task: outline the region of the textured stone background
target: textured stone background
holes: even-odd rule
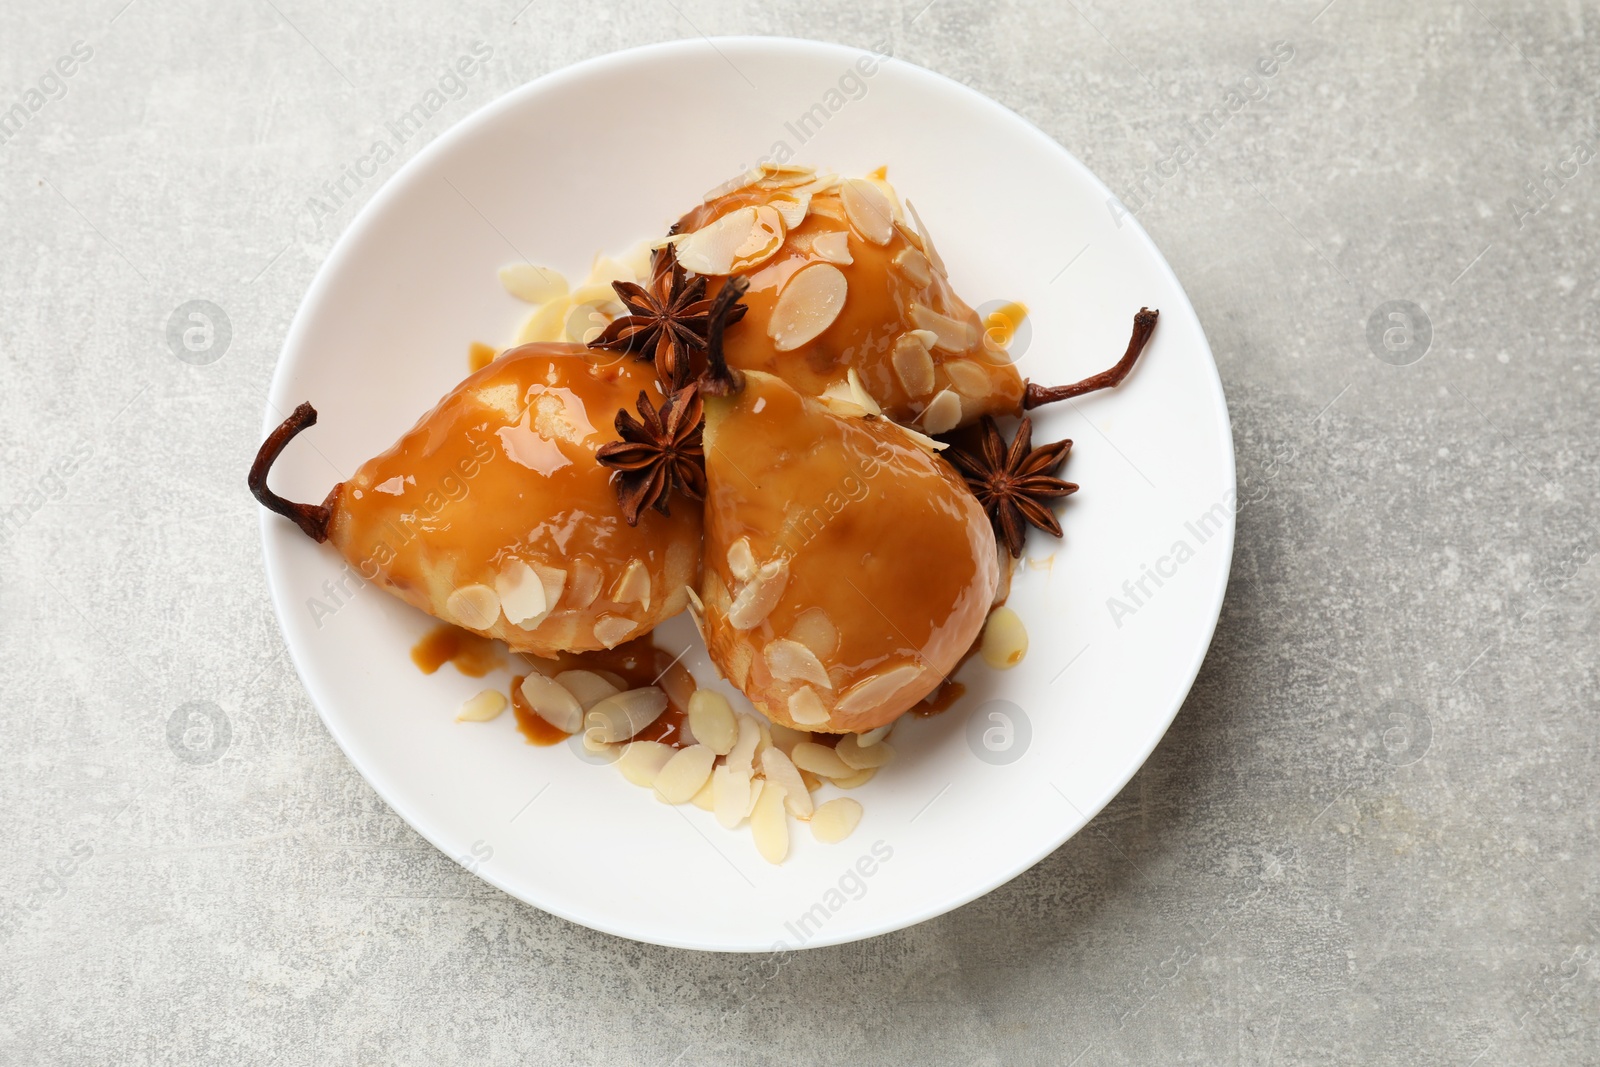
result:
[[[81,40],[94,54],[0,151],[0,644],[0,844],[0,1062],[15,1063],[377,1062],[1066,1064],[1574,1064],[1600,1061],[1600,905],[1595,839],[1600,329],[1600,165],[1576,146],[1595,145],[1600,5],[1496,0],[996,3],[975,0],[598,3],[313,5],[300,0],[73,0],[10,7],[0,39],[0,107],[8,107]],[[493,45],[493,61],[407,150],[508,89],[572,62],[634,44],[717,33],[778,33],[873,45],[957,78],[1021,112],[1084,158],[1137,211],[1185,283],[1212,340],[1231,404],[1244,492],[1234,576],[1213,649],[1188,704],[1146,768],[1089,828],[1025,876],[956,913],[890,937],[765,963],[628,944],[543,915],[489,888],[418,838],[363,783],[329,739],[289,665],[265,595],[254,506],[241,487],[277,350],[311,275],[358,204],[314,221],[305,203],[475,40]],[[1280,40],[1294,57],[1192,161],[1166,166],[1185,129]],[[210,365],[179,362],[165,339],[173,309],[194,298],[225,308],[232,342]],[[1414,302],[1431,326],[1431,345],[1373,355],[1367,320],[1388,300]],[[229,744],[213,763],[191,733],[168,739],[173,712],[196,700],[220,707]]]

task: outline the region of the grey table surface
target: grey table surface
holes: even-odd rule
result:
[[[1600,325],[1599,4],[1492,0],[980,3],[973,0],[600,3],[313,5],[300,0],[70,0],[7,6],[0,49],[0,273],[0,692],[0,959],[0,1061],[8,1063],[334,1063],[1543,1064],[1600,1062],[1600,905],[1595,839]],[[412,832],[364,783],[328,736],[292,668],[266,597],[255,506],[241,488],[280,342],[316,267],[396,159],[324,219],[307,202],[475,41],[494,53],[402,157],[496,95],[570,63],[638,43],[732,33],[790,34],[891,49],[1013,107],[1087,161],[1149,229],[1187,288],[1209,333],[1229,399],[1243,491],[1232,581],[1210,656],[1172,731],[1120,796],[1085,830],[1024,876],[955,913],[890,936],[765,963],[630,944],[537,912],[481,882]],[[202,298],[224,309],[232,333],[204,366],[176,359],[166,332],[175,308]],[[171,722],[194,701],[218,707],[228,741],[216,760]],[[1192,125],[1234,90],[1247,99],[1211,137]],[[1275,47],[1291,54],[1270,77],[1245,77]]]

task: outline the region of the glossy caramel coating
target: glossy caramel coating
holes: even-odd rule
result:
[[[700,507],[692,501],[675,500],[670,517],[648,510],[634,528],[623,522],[608,470],[595,461],[599,447],[617,438],[612,424],[620,407],[632,407],[642,389],[655,404],[661,401],[651,365],[567,344],[530,344],[509,351],[463,381],[389,450],[371,459],[336,491],[328,537],[361,574],[423,611],[477,633],[504,640],[513,649],[545,656],[617,646],[682,610],[697,573],[702,525]],[[537,580],[538,593],[519,583]]]
[[[785,232],[781,246],[750,269],[737,269],[750,281],[745,319],[726,334],[726,356],[732,367],[775,374],[808,396],[820,395],[854,368],[866,390],[893,420],[919,427],[935,397],[948,388],[952,394],[926,429],[935,433],[974,422],[982,416],[1020,413],[1025,384],[1004,350],[1009,328],[988,328],[950,286],[935,252],[929,255],[922,235],[888,184],[880,179],[859,179],[881,192],[894,224],[879,228],[880,244],[853,225],[839,185],[811,194],[804,220]],[[780,350],[770,331],[775,309],[785,286],[800,270],[823,261],[836,265],[848,284],[847,295],[837,317],[817,337],[791,350]],[[742,208],[792,202],[794,189],[758,183],[712,199],[680,219],[681,232],[694,232]],[[896,357],[896,348],[923,338],[915,333],[929,321],[914,309],[920,306],[952,321],[941,343],[923,346],[927,362],[915,351]],[[849,264],[819,250],[842,246],[848,249]],[[721,281],[713,277],[709,290],[714,294]]]
[[[717,667],[773,721],[811,732],[863,732],[892,721],[934,690],[967,652],[983,627],[998,578],[996,543],[986,516],[952,468],[883,419],[841,417],[771,375],[747,372],[741,393],[708,402],[706,436],[707,481],[702,629]],[[749,596],[751,583],[773,582],[783,575],[776,597]],[[780,639],[806,646],[826,675],[791,645],[772,648]],[[769,598],[771,608],[740,609]]]

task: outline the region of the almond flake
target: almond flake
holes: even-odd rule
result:
[[[628,781],[643,788],[651,788],[662,770],[673,756],[675,749],[658,742],[643,741],[630,743],[622,747],[615,765]]]
[[[603,581],[603,575],[599,568],[587,559],[580,558],[573,561],[571,597],[569,601],[572,607],[581,610],[589,607],[599,594]]]
[[[737,739],[727,755],[725,763],[729,768],[747,771],[751,769],[761,735],[759,726],[755,719],[747,715],[738,715],[737,720]]]
[[[762,786],[758,800],[750,815],[752,835],[759,853],[771,864],[781,864],[786,857],[789,847],[789,837],[783,787],[769,780]]]
[[[857,735],[858,745],[863,749],[877,744],[883,740],[891,730],[893,724],[891,723]]]
[[[921,423],[924,430],[930,434],[944,433],[955,428],[961,422],[962,408],[960,396],[947,387],[935,395],[921,415]]]
[[[814,606],[802,613],[791,627],[787,637],[803,644],[820,657],[831,655],[837,650],[839,643],[839,633],[837,628],[824,610]]]
[[[1011,608],[1002,606],[994,610],[989,616],[982,635],[981,656],[988,666],[996,670],[1010,669],[1022,661],[1028,649],[1028,639],[1025,627],[1019,615]]]
[[[762,565],[751,580],[737,595],[727,613],[727,622],[737,630],[749,630],[760,624],[777,604],[788,582],[788,562],[786,558],[780,557]]]
[[[892,365],[902,386],[910,397],[919,398],[932,392],[935,382],[935,367],[927,347],[919,335],[922,331],[903,333],[897,339],[891,357]]]
[[[835,745],[835,753],[847,766],[857,771],[880,766],[888,762],[894,755],[893,749],[886,742],[863,747],[856,735],[846,735]]]
[[[931,453],[935,454],[949,447],[948,443],[934,440],[934,439],[910,427],[895,423],[891,423],[918,446]]]
[[[457,722],[483,722],[492,720],[501,714],[507,705],[507,698],[497,690],[485,689],[463,703],[455,716]]]
[[[647,567],[642,560],[635,558],[629,561],[621,576],[617,579],[608,595],[611,601],[619,604],[640,603],[645,611],[649,610],[651,599],[651,582]]]
[[[848,778],[857,771],[845,764],[831,748],[812,742],[802,742],[794,746],[790,756],[792,761],[797,768],[807,770],[824,778],[831,779]]]
[[[881,407],[865,388],[854,366],[847,368],[847,383],[850,388],[852,401],[858,406],[862,407],[869,415],[880,417],[883,413]]]
[[[838,843],[846,838],[854,831],[862,816],[863,810],[860,803],[851,798],[840,797],[829,801],[816,808],[810,820],[811,831],[815,839],[826,844]]]
[[[568,670],[556,674],[554,680],[573,695],[583,709],[588,710],[607,698],[621,692],[622,688],[596,673],[588,670]]]
[[[833,413],[845,418],[861,418],[868,414],[867,409],[856,402],[848,379],[830,382],[818,397]]]
[[[961,393],[970,398],[979,399],[987,397],[992,391],[992,382],[988,373],[972,360],[963,359],[942,364],[944,369],[954,387]]]
[[[569,734],[578,733],[582,726],[584,709],[574,694],[554,679],[537,672],[531,672],[523,680],[520,688],[523,698],[533,712],[556,728]]]
[[[878,773],[878,768],[866,768],[849,776],[832,780],[829,784],[842,789],[854,789],[871,780]]]
[[[717,755],[729,755],[738,738],[738,723],[727,697],[713,690],[699,689],[691,696],[687,704],[687,717],[689,726],[697,741],[703,744]]]
[[[843,181],[840,187],[840,198],[852,228],[865,239],[875,244],[885,245],[893,235],[893,209],[889,200],[879,188],[869,180],[856,178]]]
[[[677,259],[687,271],[704,275],[726,275],[731,273],[739,250],[751,242],[758,227],[756,207],[747,206],[735,210],[682,237],[676,244]]]
[[[703,202],[708,204],[753,185],[764,176],[761,168],[757,167],[744,172],[732,178],[704,194]]]
[[[445,613],[448,619],[468,629],[486,630],[495,625],[500,617],[500,598],[493,588],[482,584],[470,584],[454,590],[448,597],[445,604]]]
[[[735,579],[742,582],[748,581],[756,575],[757,565],[748,538],[741,537],[730,546],[727,555],[729,569]]]
[[[915,225],[922,250],[927,256],[933,266],[941,276],[948,277],[948,272],[942,259],[935,247],[928,232],[914,206],[908,199],[905,204],[907,211]]]
[[[683,588],[687,596],[689,613],[703,644],[708,644],[705,623],[705,611],[704,604],[700,597],[690,585]]]
[[[756,169],[758,176],[756,182],[766,187],[777,188],[788,188],[807,184],[815,179],[816,173],[813,168],[795,164],[780,164],[767,162],[759,165]]]
[[[922,288],[931,284],[933,277],[931,265],[927,257],[919,250],[908,245],[893,257],[892,263],[915,287]]]
[[[584,720],[586,732],[607,743],[615,743],[629,740],[655,721],[668,707],[668,699],[664,691],[657,687],[651,686],[620,692],[602,700],[587,711]]]
[[[746,272],[766,261],[780,249],[785,237],[785,229],[782,213],[773,205],[762,205],[755,208],[755,220],[745,242],[736,249],[731,266],[731,273],[741,273]]]
[[[529,315],[517,333],[515,340],[516,345],[541,342],[552,342],[561,340],[565,335],[567,315],[570,309],[570,301],[563,295],[550,300]]]
[[[773,747],[781,751],[786,755],[790,752],[795,744],[813,739],[813,735],[808,732],[792,728],[776,722],[769,722],[769,730]]]
[[[872,676],[854,686],[838,703],[837,711],[846,715],[854,715],[873,709],[898,693],[900,689],[914,681],[922,671],[914,664],[903,664]]]
[[[814,803],[796,767],[784,752],[774,746],[761,755],[762,773],[768,782],[778,785],[784,792],[784,801],[789,813],[800,819],[810,818],[814,808]]]
[[[797,196],[790,194],[779,194],[769,199],[769,204],[780,216],[785,231],[791,231],[799,227],[808,213],[810,204],[810,194]]]
[[[696,744],[679,750],[669,758],[654,779],[653,785],[660,798],[668,803],[679,804],[687,802],[698,793],[710,778],[716,754],[704,745]]]
[[[691,805],[708,812],[714,811],[714,793],[712,777],[708,775],[707,780],[690,800]]]
[[[791,351],[815,339],[834,323],[844,305],[848,288],[846,277],[837,267],[829,263],[813,263],[796,272],[783,287],[773,308],[768,324],[767,331],[778,351]]]
[[[910,306],[910,317],[918,328],[930,331],[936,336],[931,347],[952,352],[964,352],[970,350],[978,339],[977,330],[973,325],[947,316],[923,305],[913,302]]]
[[[593,632],[595,639],[608,649],[613,648],[631,636],[637,628],[637,624],[632,620],[619,615],[603,615],[594,623]]]
[[[773,678],[782,681],[800,680],[813,683],[824,688],[832,689],[832,682],[824,665],[812,650],[800,642],[784,638],[769,641],[764,650],[764,659]]]
[[[742,769],[722,764],[713,770],[711,778],[713,812],[719,824],[728,829],[734,829],[744,820],[749,810],[752,788],[751,771],[747,768]]]
[[[825,725],[829,720],[829,713],[815,690],[808,686],[803,686],[789,696],[787,703],[789,718],[794,722],[802,726]]]
[[[540,305],[567,294],[569,285],[563,275],[556,271],[524,262],[506,265],[498,270],[501,283],[509,294],[529,304]]]
[[[524,625],[531,621],[536,624],[549,610],[544,585],[538,573],[528,563],[514,562],[501,570],[495,579],[494,588],[499,598],[500,606],[508,621],[520,627],[531,628]]]
[[[854,262],[848,246],[848,232],[840,230],[817,235],[812,239],[811,248],[813,254],[823,261],[839,265],[849,265]]]

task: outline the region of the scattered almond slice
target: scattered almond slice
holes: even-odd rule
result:
[[[829,721],[829,713],[815,690],[808,686],[802,686],[788,697],[787,706],[790,719],[801,726],[823,725]]]
[[[844,735],[835,746],[834,752],[844,764],[856,771],[882,766],[893,757],[893,750],[887,743],[878,743],[863,747],[856,735]]]
[[[697,808],[709,812],[714,811],[714,793],[712,776],[708,775],[706,781],[691,799],[690,803]]]
[[[628,564],[613,586],[608,596],[611,601],[619,604],[640,603],[645,611],[649,610],[651,598],[651,583],[648,569],[642,560],[634,558]]]
[[[851,798],[840,797],[826,802],[816,808],[810,820],[811,831],[815,839],[826,844],[838,843],[848,837],[858,825],[863,813],[860,803]]]
[[[932,453],[936,453],[949,447],[948,443],[936,440],[910,427],[895,423],[894,425],[917,445]]]
[[[993,390],[993,383],[991,377],[985,370],[972,360],[964,359],[944,363],[943,367],[953,386],[961,393],[968,397],[979,399],[987,397]]]
[[[780,864],[787,857],[789,846],[789,836],[783,788],[769,779],[762,786],[758,799],[750,815],[752,835],[759,853],[771,864]]]
[[[566,318],[571,302],[564,296],[559,296],[544,304],[529,315],[518,332],[515,341],[517,345],[540,342],[550,342],[562,340],[565,336]]]
[[[568,282],[560,272],[523,262],[503,266],[499,271],[500,282],[509,294],[529,304],[540,305],[567,294]]]
[[[889,733],[894,724],[890,723],[858,735],[858,745],[862,748],[868,748],[881,742]]]
[[[698,744],[677,750],[662,767],[652,783],[661,799],[672,804],[687,803],[709,781],[716,755],[711,749],[704,745]]]
[[[838,265],[849,265],[854,262],[848,246],[848,232],[841,230],[817,235],[812,239],[811,250],[816,257],[826,262]]]
[[[838,702],[837,709],[841,714],[848,715],[868,710],[894,695],[899,689],[913,681],[920,673],[920,669],[912,664],[902,664],[888,670],[880,672],[857,684]]]
[[[780,748],[773,747],[761,754],[761,770],[768,783],[778,785],[784,792],[784,803],[789,813],[803,820],[811,817],[814,806],[811,796],[792,761]]]
[[[568,670],[556,674],[553,679],[574,696],[584,710],[588,710],[603,700],[620,692],[622,688],[594,672],[586,670]]]
[[[758,176],[755,182],[770,188],[789,188],[806,185],[815,179],[817,172],[812,168],[796,164],[780,164],[767,162],[760,164],[756,169]]]
[[[755,576],[744,587],[734,599],[727,613],[728,622],[737,630],[749,630],[760,624],[777,604],[788,581],[788,563],[786,558],[780,557],[759,566]]]
[[[945,388],[935,395],[921,415],[922,428],[928,433],[934,434],[944,433],[955,428],[960,422],[962,412],[961,397],[951,389]]]
[[[732,750],[739,736],[739,726],[729,702],[722,694],[713,690],[699,689],[690,697],[687,706],[687,717],[690,728],[696,739],[717,755],[728,755]]]
[[[710,203],[723,197],[749,187],[762,178],[763,172],[760,167],[756,167],[739,174],[704,194],[703,203]]]
[[[587,711],[584,721],[587,733],[592,734],[600,741],[610,743],[626,741],[654,722],[667,708],[668,700],[664,691],[657,687],[649,686],[618,693],[602,700]]]
[[[919,335],[925,331],[912,331],[900,335],[891,354],[891,363],[902,386],[910,397],[919,398],[927,395],[933,390],[935,383],[935,367],[927,346]]]
[[[769,204],[780,216],[785,231],[791,231],[799,227],[808,213],[810,204],[810,193],[798,195],[786,194],[776,195],[769,200]]]
[[[866,389],[853,365],[847,369],[847,383],[850,389],[852,401],[872,416],[883,416],[882,408]]]
[[[734,578],[742,582],[748,581],[756,575],[757,565],[748,538],[740,537],[730,546],[727,555],[728,566]]]
[[[796,680],[810,682],[823,688],[832,689],[832,682],[826,668],[814,652],[804,644],[787,638],[778,638],[766,643],[763,654],[768,668],[774,679],[785,681]]]
[[[856,772],[847,777],[832,780],[830,784],[842,789],[854,789],[870,781],[876,774],[879,768],[867,768]]]
[[[856,178],[844,180],[840,185],[840,197],[851,227],[865,239],[877,245],[885,245],[893,235],[893,208],[889,200],[879,188],[869,180]]]
[[[455,717],[457,722],[486,722],[498,717],[504,710],[507,705],[507,698],[495,689],[484,689],[462,704]]]
[[[500,599],[493,588],[482,584],[470,584],[454,590],[446,599],[445,612],[449,619],[468,629],[485,630],[495,625],[500,615]]]
[[[839,646],[839,631],[823,608],[813,606],[802,613],[791,627],[787,637],[803,644],[819,657],[832,655]]]
[[[757,747],[760,741],[760,729],[755,719],[747,715],[738,715],[737,720],[738,735],[725,760],[725,765],[734,770],[751,771]]]
[[[831,779],[847,778],[857,773],[856,769],[850,767],[841,760],[834,750],[826,746],[812,742],[802,742],[795,745],[789,756],[797,768],[808,770],[824,778]]]
[[[595,639],[608,649],[612,648],[629,638],[637,630],[637,624],[632,620],[622,616],[612,615],[603,615],[594,623],[593,630]]]
[[[810,733],[794,729],[776,722],[768,724],[773,747],[781,751],[786,755],[790,752],[795,744],[813,739]]]
[[[677,751],[665,744],[649,741],[634,741],[623,746],[615,765],[627,780],[643,788],[651,788],[662,770]]]
[[[921,251],[909,246],[896,253],[891,262],[915,287],[922,288],[931,284],[933,280],[933,273],[930,261]]]
[[[711,777],[713,811],[718,823],[727,829],[734,829],[744,820],[749,810],[752,787],[751,775],[748,768],[739,768],[727,765],[721,765],[714,768]]]
[[[782,212],[775,206],[767,204],[756,207],[755,220],[746,240],[735,250],[730,273],[745,273],[760,265],[775,254],[783,244],[786,234]]]
[[[523,698],[533,712],[556,728],[568,734],[576,733],[581,729],[584,709],[574,694],[559,682],[535,671],[528,674],[523,680],[520,688]]]
[[[911,318],[918,328],[930,331],[936,337],[931,347],[952,352],[963,352],[969,350],[978,340],[977,330],[973,325],[947,316],[921,304],[912,302],[909,309]]]
[[[573,607],[580,610],[588,608],[598,596],[603,582],[603,575],[599,568],[586,559],[580,558],[573,561],[571,594],[569,602]]]
[[[846,418],[862,418],[868,414],[867,409],[856,402],[849,381],[845,379],[829,383],[818,397],[833,413]]]
[[[831,263],[820,262],[808,265],[791,276],[780,292],[769,319],[767,331],[778,351],[791,351],[815,339],[833,324],[844,305],[849,285],[844,274]]]
[[[705,610],[703,601],[692,586],[684,585],[689,613],[703,644],[708,643],[705,625]]]
[[[936,249],[927,230],[913,204],[908,199],[905,203],[906,209],[916,227],[921,249],[926,255],[933,266],[941,276],[948,277],[948,272],[942,259]]]
[[[508,621],[517,626],[542,618],[548,610],[544,584],[539,575],[530,565],[519,561],[510,564],[501,570],[495,579],[494,589],[499,598],[499,604]]]
[[[672,705],[686,709],[697,688],[694,676],[682,662],[681,658],[672,662],[660,675],[656,683],[666,692]],[[692,734],[692,727],[685,721],[682,729],[687,734]],[[692,739],[684,743],[693,743]]]
[[[981,641],[981,656],[988,666],[996,670],[1010,669],[1022,661],[1028,649],[1028,639],[1025,627],[1019,615],[1011,608],[1003,606],[993,610],[986,622]]]
[[[756,207],[748,206],[731,211],[676,241],[676,252],[679,263],[687,270],[704,275],[726,275],[732,273],[735,261],[741,249],[750,243],[759,227]]]

